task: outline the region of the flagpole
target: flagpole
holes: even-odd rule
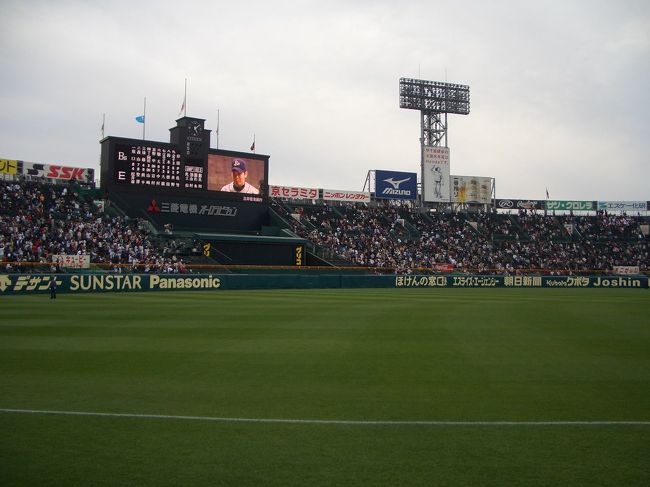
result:
[[[146,97],[144,97],[143,117],[143,140],[145,140],[146,119]]]
[[[216,148],[219,149],[219,135],[220,117],[220,111],[218,108],[217,115],[217,120],[216,139]]]
[[[182,105],[178,115],[179,119],[183,114],[183,117],[186,117],[186,112],[187,84],[187,78],[185,78],[185,84],[184,97]]]
[[[106,138],[105,137],[105,113],[103,113],[102,124],[101,129],[102,139]]]
[[[548,187],[545,188],[546,194],[546,202],[544,206],[544,214],[546,217],[547,213],[548,203],[550,197],[549,194]]]

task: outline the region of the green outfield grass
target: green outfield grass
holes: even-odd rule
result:
[[[353,290],[295,290],[63,295],[53,302],[46,295],[0,297],[0,421],[0,485],[436,485],[528,485],[650,485],[650,294],[647,290],[359,289]],[[27,411],[118,413],[125,416],[58,415]],[[232,419],[282,419],[290,422],[239,422]],[[204,419],[137,415],[190,416]]]

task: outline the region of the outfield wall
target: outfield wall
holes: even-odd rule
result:
[[[253,289],[383,288],[609,288],[648,289],[648,277],[596,276],[592,277],[574,276],[495,276],[473,275],[392,275],[388,276],[331,274],[311,275],[292,274],[280,275],[242,274],[91,274],[0,274],[0,296],[18,294],[47,294],[52,278],[57,280],[57,293],[128,292],[191,290],[211,291]]]

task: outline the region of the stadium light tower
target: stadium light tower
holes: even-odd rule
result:
[[[444,203],[449,203],[451,199],[450,189],[449,156],[447,132],[447,113],[465,115],[469,114],[470,104],[469,86],[443,82],[429,81],[407,78],[400,78],[399,90],[400,100],[400,108],[419,110],[421,121],[421,134],[420,138],[421,152],[421,207],[425,202]]]
[[[421,114],[421,142],[422,146],[437,147],[441,146],[441,142],[444,138],[444,147],[447,147],[447,114],[453,114],[468,115],[470,110],[470,101],[469,86],[449,83],[405,78],[400,78],[400,108],[419,110]]]

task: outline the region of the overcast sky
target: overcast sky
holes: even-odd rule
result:
[[[105,135],[142,138],[142,126],[133,119],[142,113],[144,96],[147,100],[146,139],[167,142],[182,104],[185,77],[187,81],[187,115],[206,119],[206,128],[215,130],[220,111],[219,149],[248,151],[255,133],[257,152],[270,155],[270,184],[361,190],[369,170],[380,169],[420,172],[420,112],[399,108],[398,88],[400,76],[470,85],[471,114],[448,116],[452,174],[495,177],[497,198],[544,198],[547,187],[552,199],[650,200],[650,2],[643,0],[471,1],[467,0],[251,1],[3,1],[0,37],[0,157],[99,169],[102,115],[106,113]]]

